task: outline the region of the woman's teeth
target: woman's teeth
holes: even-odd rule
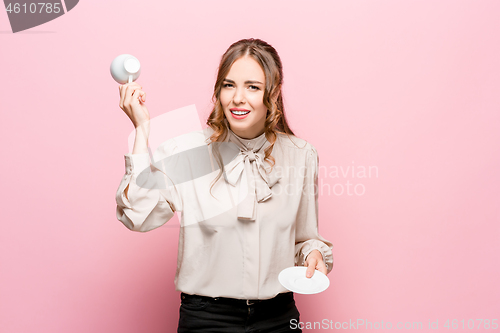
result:
[[[239,115],[244,115],[250,112],[251,111],[230,111],[234,114]]]

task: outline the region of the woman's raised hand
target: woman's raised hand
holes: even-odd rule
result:
[[[143,104],[146,100],[146,93],[142,90],[142,86],[135,82],[119,85],[120,97],[120,101],[119,105],[121,109],[125,112],[132,122],[135,128],[139,127],[143,124],[149,124],[150,117],[147,109],[145,105]]]

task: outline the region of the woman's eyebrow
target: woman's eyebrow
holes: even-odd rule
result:
[[[263,84],[262,82],[253,80],[248,80],[243,83],[247,84]],[[230,83],[236,83],[232,80],[228,79],[224,79],[224,81],[226,81]]]

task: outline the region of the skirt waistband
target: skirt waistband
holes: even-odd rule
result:
[[[181,291],[181,300],[184,299],[195,298],[199,298],[203,300],[210,300],[214,302],[229,304],[239,305],[266,304],[272,304],[278,302],[290,302],[294,300],[293,296],[293,292],[289,292],[281,293],[272,298],[268,299],[258,300],[260,299],[241,299],[222,297],[212,297],[193,294],[187,294]]]

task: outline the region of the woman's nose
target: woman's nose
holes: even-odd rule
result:
[[[236,89],[233,97],[233,101],[235,104],[239,104],[244,102],[244,94],[242,90],[243,89]]]

